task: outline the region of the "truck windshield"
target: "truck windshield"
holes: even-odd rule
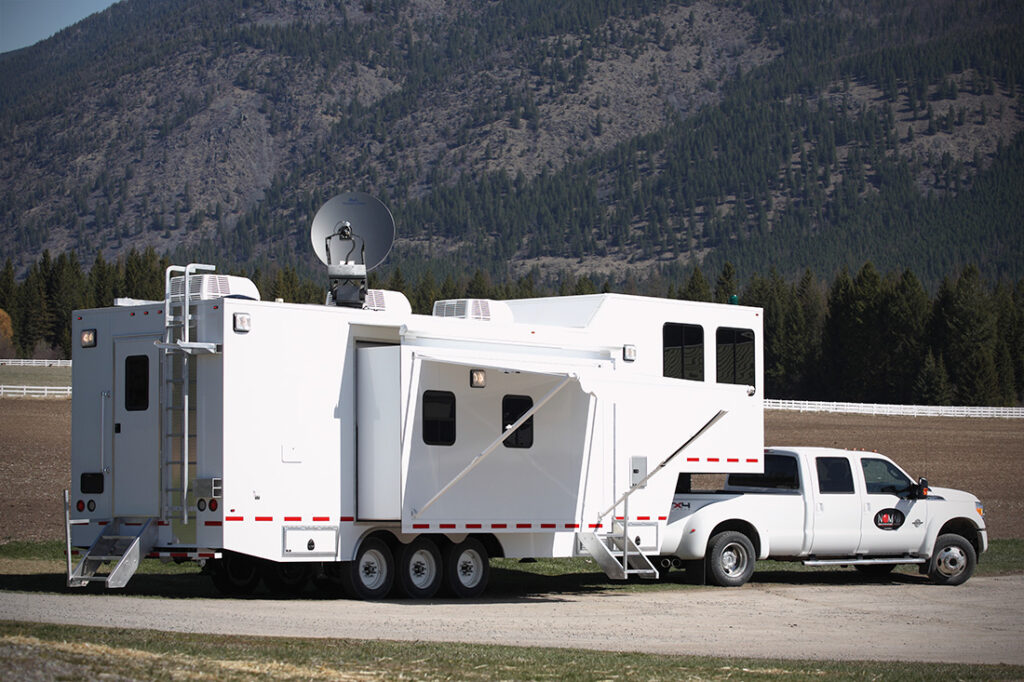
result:
[[[861,461],[868,494],[904,494],[910,490],[912,483],[896,466],[886,460],[863,458]]]

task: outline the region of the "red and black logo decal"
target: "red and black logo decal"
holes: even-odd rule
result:
[[[874,515],[874,522],[877,527],[884,530],[895,530],[901,527],[905,521],[905,517],[904,513],[897,509],[890,508],[881,510]]]

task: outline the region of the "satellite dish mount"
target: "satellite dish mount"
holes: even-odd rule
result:
[[[327,298],[328,305],[362,308],[365,300],[367,274],[383,262],[390,250],[395,234],[394,221],[387,207],[374,197],[361,193],[347,193],[336,196],[322,206],[315,216],[311,229],[311,242],[318,257],[327,267],[330,286]]]

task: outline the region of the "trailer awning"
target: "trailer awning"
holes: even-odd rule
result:
[[[505,372],[536,374],[558,377],[567,377],[578,382],[582,391],[593,395],[594,389],[588,387],[588,380],[594,372],[611,363],[611,359],[553,358],[540,360],[523,356],[467,353],[461,351],[457,353],[431,349],[427,351],[413,350],[413,360],[463,366],[469,368],[488,369]]]

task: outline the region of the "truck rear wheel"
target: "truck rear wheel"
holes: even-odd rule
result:
[[[747,582],[753,574],[755,565],[755,557],[753,545],[747,536],[737,531],[724,531],[713,536],[709,542],[706,559],[708,573],[713,584],[725,587],[740,586]]]
[[[225,551],[222,558],[214,563],[211,567],[211,577],[216,588],[223,594],[231,596],[241,596],[251,594],[259,584],[261,578],[257,561],[251,557],[233,552]]]
[[[959,585],[969,579],[973,573],[976,563],[976,553],[972,545],[962,536],[955,534],[943,534],[937,538],[932,556],[929,563],[928,576],[934,583],[945,585]]]
[[[371,537],[364,540],[359,547],[354,561],[348,563],[342,574],[345,591],[352,599],[371,600],[385,598],[394,584],[395,569],[393,556],[389,545],[379,538]]]
[[[410,597],[428,599],[436,594],[441,585],[443,576],[441,552],[434,541],[426,536],[420,536],[402,548],[398,561],[399,586],[404,594]]]
[[[470,537],[459,543],[450,545],[444,551],[444,575],[446,588],[455,596],[461,598],[474,598],[483,593],[486,588],[489,577],[489,559],[486,549],[480,541]]]
[[[264,561],[261,566],[260,572],[264,583],[273,594],[293,595],[300,594],[308,584],[312,571],[309,563]]]

